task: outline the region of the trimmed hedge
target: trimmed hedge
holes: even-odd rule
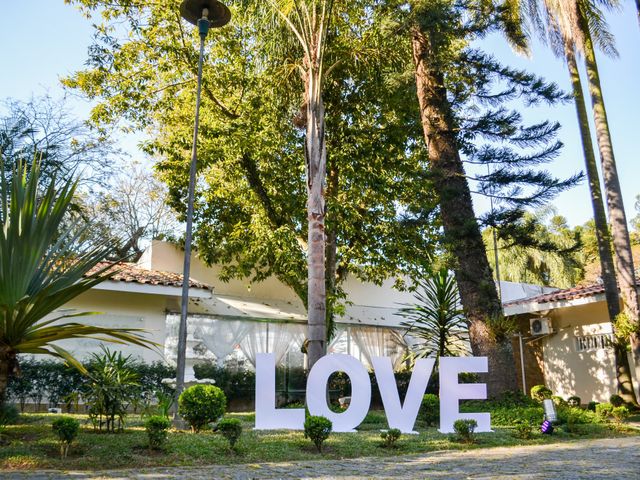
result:
[[[84,391],[89,380],[76,369],[59,361],[51,360],[37,360],[27,357],[20,359],[20,365],[21,375],[10,379],[7,390],[8,398],[17,403],[23,412],[27,402],[33,402],[39,409],[43,404],[54,405],[62,404],[67,412],[74,411],[77,403],[80,399],[78,392]],[[166,394],[173,394],[172,388],[160,382],[165,378],[176,378],[176,369],[161,362],[155,362],[148,364],[141,362],[133,362],[127,367],[134,372],[139,380],[140,386],[136,388],[135,397],[142,399],[151,397],[157,392],[162,392]],[[90,371],[91,362],[84,362],[83,365]]]

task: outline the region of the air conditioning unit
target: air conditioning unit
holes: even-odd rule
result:
[[[553,333],[552,323],[550,318],[546,317],[539,317],[530,319],[530,328],[532,335],[544,335],[548,334]]]

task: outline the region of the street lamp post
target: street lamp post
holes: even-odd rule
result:
[[[188,202],[187,209],[183,277],[181,304],[181,312],[178,336],[177,357],[176,392],[176,400],[184,388],[186,360],[187,326],[189,286],[194,198],[197,164],[197,140],[198,134],[204,48],[204,42],[210,28],[222,27],[229,22],[231,15],[229,9],[217,0],[184,0],[180,7],[181,16],[190,23],[198,26],[200,41],[195,116],[188,191]]]

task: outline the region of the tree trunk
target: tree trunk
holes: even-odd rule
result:
[[[594,48],[585,18],[581,16],[582,28],[585,33],[584,49],[587,72],[597,138],[603,173],[610,222],[612,227],[613,243],[616,259],[618,281],[625,303],[625,311],[634,326],[638,329],[640,325],[639,313],[640,307],[636,285],[635,272],[630,239],[622,195],[606,112]],[[635,365],[640,365],[640,342],[637,334],[633,334],[630,339]]]
[[[325,354],[326,344],[326,296],[325,273],[325,233],[324,229],[325,203],[324,194],[326,171],[325,118],[320,84],[321,76],[314,59],[309,59],[305,84],[307,104],[305,151],[308,199],[307,203],[308,225],[308,345],[307,349],[309,368],[313,367],[316,361]]]
[[[10,350],[5,347],[0,347],[0,406],[5,402],[6,398],[8,384],[10,377],[17,371],[17,360],[15,352]]]
[[[490,321],[502,317],[502,310],[474,211],[471,196],[457,144],[455,125],[442,74],[437,67],[432,64],[433,60],[431,41],[428,35],[415,25],[411,32],[416,81],[421,118],[435,190],[439,198],[440,210],[447,247],[455,259],[454,270],[462,302],[468,322],[472,350],[475,356],[488,356],[489,371],[486,380],[489,396],[494,397],[506,391],[513,391],[517,389],[516,373],[511,340],[508,336],[495,335],[490,326]]]
[[[620,298],[616,279],[614,263],[611,247],[611,238],[607,222],[604,205],[588,119],[587,111],[573,45],[565,44],[565,55],[571,79],[574,99],[579,126],[587,176],[589,186],[594,217],[598,250],[601,269],[601,276],[604,288],[609,318],[615,330],[616,318],[621,311],[620,304]],[[629,363],[625,350],[616,345],[615,350],[618,393],[628,402],[635,402]]]

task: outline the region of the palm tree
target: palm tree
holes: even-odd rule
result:
[[[417,358],[432,356],[453,356],[464,355],[468,353],[468,332],[466,320],[464,316],[454,275],[444,267],[417,282],[418,289],[414,295],[417,303],[413,305],[407,305],[399,310],[400,315],[408,319],[400,324],[408,329],[405,335],[418,340],[416,344],[411,346],[412,353]]]
[[[629,235],[604,106],[592,38],[596,38],[602,50],[610,54],[616,54],[612,36],[608,30],[602,14],[597,4],[617,5],[617,0],[527,0],[525,11],[544,39],[548,39],[553,52],[560,57],[564,57],[568,67],[579,125],[586,170],[590,189],[602,275],[610,320],[615,325],[620,309],[619,283],[632,319],[638,319],[638,303]],[[609,213],[613,234],[613,246],[616,254],[617,276],[611,249],[612,239],[607,222],[585,102],[575,52],[583,52],[586,61],[601,159],[603,168]],[[618,389],[627,401],[635,401],[628,362],[623,346],[616,345]],[[632,334],[632,344],[637,363],[640,358],[640,344]]]
[[[537,210],[535,213],[526,213],[523,217],[521,223],[529,238],[508,240],[500,238],[497,243],[500,254],[501,279],[506,281],[532,283],[567,288],[574,286],[582,277],[583,269],[576,255],[580,244],[578,237],[567,227],[565,218],[560,216],[552,206]],[[487,246],[491,244],[493,240],[492,236],[494,229],[490,227],[483,232],[483,238]],[[489,261],[492,268],[496,267],[494,258],[489,257]]]
[[[4,401],[9,377],[19,373],[18,353],[43,354],[60,358],[82,370],[82,366],[68,351],[57,345],[58,341],[76,338],[89,338],[119,343],[131,343],[144,347],[156,345],[142,337],[140,329],[94,327],[78,323],[58,323],[62,319],[87,315],[87,312],[54,316],[56,309],[108,278],[113,269],[113,263],[103,267],[100,263],[112,250],[110,246],[80,247],[78,240],[83,233],[74,228],[61,229],[61,223],[71,204],[77,184],[74,180],[64,181],[58,188],[56,178],[51,178],[44,188],[39,187],[40,173],[37,162],[30,169],[21,163],[15,168],[10,182],[5,180],[4,164],[0,163],[2,173],[0,217],[2,228],[0,235],[0,403]]]
[[[310,367],[325,354],[327,338],[327,317],[325,271],[325,203],[326,167],[327,156],[325,138],[325,112],[323,100],[323,86],[326,73],[324,57],[327,36],[333,5],[333,0],[268,0],[271,6],[296,39],[302,49],[302,61],[299,69],[304,86],[303,105],[303,123],[306,130],[305,137],[305,155],[307,186],[307,209],[308,231],[307,256],[308,266],[308,336],[307,353]]]

